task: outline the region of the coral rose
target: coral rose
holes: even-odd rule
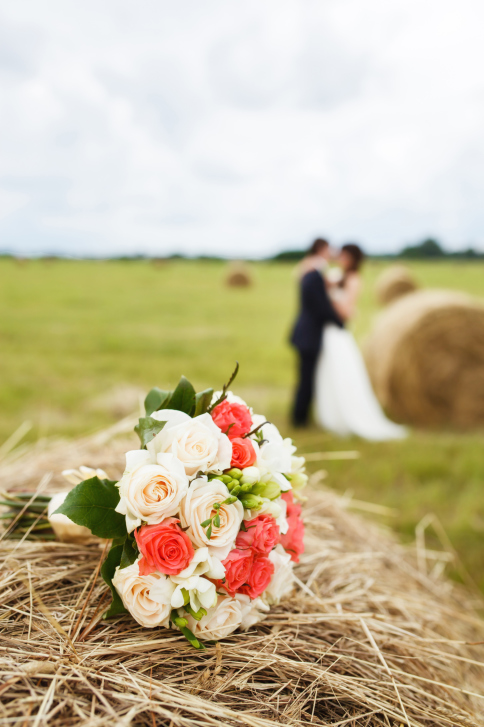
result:
[[[275,520],[271,515],[264,513],[249,521],[243,521],[246,531],[240,530],[236,540],[236,547],[242,549],[252,549],[255,554],[262,555],[266,555],[273,549],[280,539],[280,535],[279,528]]]
[[[135,537],[140,551],[143,557],[139,560],[139,575],[147,575],[156,571],[169,575],[177,575],[187,567],[194,556],[195,551],[189,538],[177,524],[178,520],[174,518],[167,518],[164,522],[158,525],[152,525],[144,526],[135,531]]]
[[[249,433],[252,427],[252,418],[248,407],[243,404],[235,402],[230,402],[226,399],[217,406],[212,412],[212,418],[215,423],[221,430],[225,434],[231,439],[242,437],[245,434]]]
[[[299,557],[304,551],[304,524],[300,516],[302,507],[293,501],[293,496],[292,492],[287,492],[282,494],[282,498],[287,502],[287,517],[288,529],[285,535],[281,535],[281,543],[284,548],[291,556],[292,561],[299,562]]]
[[[232,441],[232,452],[231,467],[235,467],[242,469],[252,466],[256,460],[257,457],[255,449],[252,442],[248,439],[240,438],[234,438]]]
[[[263,593],[268,586],[274,572],[274,564],[266,556],[256,556],[253,561],[252,568],[248,578],[246,584],[241,587],[238,592],[247,595],[252,599],[255,599]]]
[[[227,557],[223,562],[225,569],[225,583],[220,580],[216,582],[217,588],[223,588],[232,596],[246,583],[251,573],[254,556],[252,550],[242,550],[234,549],[229,553]]]

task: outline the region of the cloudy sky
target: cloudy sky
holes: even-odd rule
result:
[[[336,243],[355,239],[372,251],[394,250],[429,235],[437,236],[451,250],[472,244],[484,250],[484,5],[481,0],[134,0],[17,0],[2,4],[0,21],[0,248],[24,253],[111,254],[145,252],[160,255],[174,252],[261,256],[281,249],[304,246],[317,234],[327,235]]]

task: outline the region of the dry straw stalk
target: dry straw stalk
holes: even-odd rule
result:
[[[419,557],[396,543],[391,536],[346,510],[349,503],[327,490],[312,490],[305,513],[308,528],[307,551],[296,571],[298,585],[292,598],[273,610],[265,622],[246,633],[236,634],[203,652],[194,652],[183,639],[167,629],[144,629],[126,617],[107,623],[101,617],[107,602],[106,587],[96,574],[102,553],[99,545],[77,546],[53,542],[43,544],[3,540],[0,620],[1,724],[28,727],[162,725],[168,727],[303,725],[459,726],[484,725],[484,626],[477,613],[481,600],[437,574],[450,555],[427,550],[420,536]],[[18,489],[31,487],[37,457],[36,482],[47,472],[55,471],[52,480],[55,486],[59,469],[84,463],[105,468],[111,476],[118,474],[128,439],[103,435],[70,445],[59,443],[41,452],[28,451],[20,458],[4,462],[0,469],[3,485]]]

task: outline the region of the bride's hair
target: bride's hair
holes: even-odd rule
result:
[[[327,248],[329,244],[328,241],[322,238],[316,238],[310,247],[307,253],[308,256],[312,256],[317,255],[323,250]]]
[[[352,263],[346,272],[347,273],[351,272],[355,272],[359,270],[365,258],[365,255],[361,248],[356,244],[352,243],[349,243],[342,246],[341,251],[344,252],[351,257]]]

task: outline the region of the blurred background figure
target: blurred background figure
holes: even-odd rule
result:
[[[330,247],[326,240],[318,238],[313,243],[298,269],[300,281],[300,311],[290,340],[298,352],[299,361],[298,372],[298,382],[292,414],[293,425],[298,427],[307,425],[313,396],[315,370],[322,341],[322,334],[325,326],[330,323],[337,327],[342,327],[342,320],[336,312],[328,295],[323,273],[328,264],[330,253]]]
[[[325,324],[322,334],[323,340],[315,371],[316,387],[316,401],[315,412],[318,423],[328,430],[340,436],[347,436],[354,434],[371,441],[382,441],[406,437],[406,429],[389,421],[385,416],[373,391],[361,353],[351,333],[340,325],[329,321]],[[338,283],[328,283],[329,296],[340,319],[346,322],[351,320],[355,314],[361,286],[360,268],[364,259],[363,251],[357,244],[347,244],[342,247],[338,258],[341,274]]]

